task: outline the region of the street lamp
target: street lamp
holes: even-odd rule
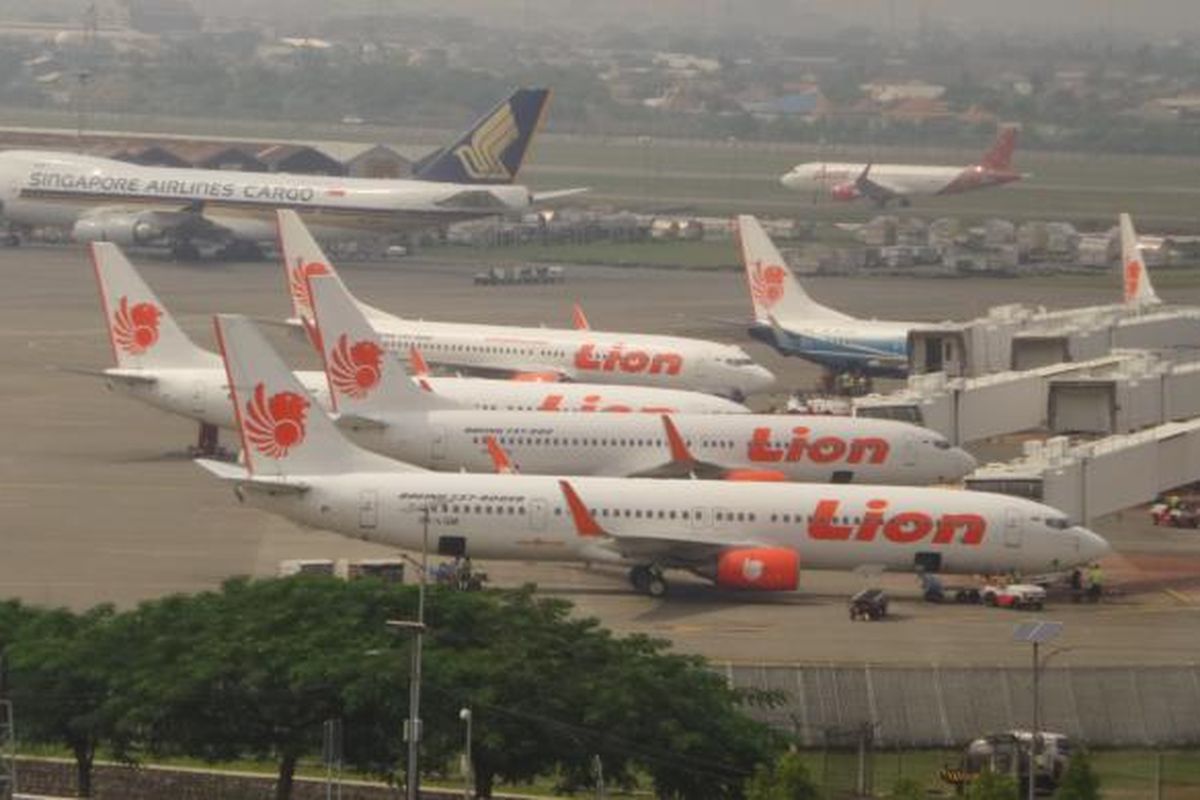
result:
[[[1048,621],[1031,621],[1018,624],[1013,635],[1014,641],[1032,644],[1032,705],[1033,727],[1031,732],[1030,755],[1028,774],[1028,800],[1034,800],[1037,771],[1037,758],[1041,740],[1040,719],[1039,672],[1040,671],[1039,646],[1055,639],[1062,633],[1063,623]]]
[[[472,712],[470,708],[464,707],[459,711],[459,718],[465,722],[466,729],[465,734],[465,748],[463,766],[463,794],[464,800],[470,800],[472,794],[473,772],[472,749]]]
[[[413,634],[412,662],[410,672],[410,712],[405,724],[405,739],[407,743],[406,800],[418,800],[419,790],[419,744],[421,737],[420,702],[423,635],[426,629],[425,620],[425,597],[428,557],[428,545],[430,508],[427,503],[422,510],[422,552],[419,573],[419,583],[417,617],[416,621],[402,620],[388,620],[386,624],[391,628],[412,630]]]

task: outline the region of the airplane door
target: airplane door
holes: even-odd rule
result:
[[[202,382],[197,381],[193,384],[191,396],[191,404],[192,412],[198,416],[203,415],[205,410],[205,388]]]
[[[441,461],[445,459],[446,455],[446,431],[444,426],[440,425],[432,425],[431,450],[431,459],[434,461]]]
[[[530,502],[530,528],[535,531],[545,531],[547,514],[547,501],[540,499],[535,499]]]
[[[712,524],[712,514],[710,509],[699,507],[694,507],[691,512],[691,525],[693,529],[703,529],[710,528]]]
[[[1004,543],[1006,547],[1015,548],[1019,548],[1022,544],[1023,533],[1020,514],[1013,508],[1005,508]]]
[[[905,467],[912,467],[916,465],[916,443],[910,438],[906,438],[902,446],[902,462]]]
[[[378,524],[378,494],[376,490],[362,490],[359,494],[359,528],[365,530],[371,530],[377,528]]]

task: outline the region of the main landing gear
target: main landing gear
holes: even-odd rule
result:
[[[634,589],[639,592],[655,598],[662,598],[668,593],[668,584],[663,575],[661,568],[655,565],[636,565],[629,570],[629,580]]]

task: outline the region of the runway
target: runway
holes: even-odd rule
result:
[[[194,426],[107,391],[100,380],[65,369],[102,369],[111,363],[91,268],[80,248],[0,249],[0,397],[5,398],[0,423],[0,596],[78,608],[105,601],[125,606],[166,593],[210,589],[232,574],[272,575],[281,559],[390,556],[383,548],[311,531],[237,504],[231,492],[189,462],[185,450],[195,437]],[[800,592],[788,596],[749,597],[722,592],[682,577],[675,595],[664,603],[631,594],[622,574],[596,568],[487,563],[493,586],[537,582],[543,591],[563,596],[618,630],[671,638],[684,651],[738,661],[1022,664],[1026,651],[1007,641],[1018,615],[993,609],[922,604],[912,576],[886,576],[881,581],[898,596],[893,619],[879,624],[849,622],[844,599],[868,580],[857,575],[803,572]],[[338,264],[352,290],[372,305],[402,314],[442,320],[569,325],[572,301],[581,300],[593,327],[700,336],[738,343],[778,375],[783,388],[810,384],[817,372],[799,361],[781,359],[720,320],[746,318],[750,310],[740,273],[570,267],[561,286],[476,287],[471,282],[474,266],[407,260],[380,264]],[[1045,613],[1068,623],[1063,663],[1173,663],[1192,657],[1200,625],[1200,534],[1151,528],[1141,514],[1132,511],[1097,526],[1119,550],[1108,565],[1111,576],[1138,589],[1100,607],[1062,605]],[[921,320],[960,319],[1007,301],[1079,306],[1110,302],[1118,292],[1116,275],[1087,279],[989,280],[817,279],[812,294],[853,314]],[[134,254],[132,259],[188,331],[206,347],[213,344],[209,314],[217,310],[279,319],[289,312],[282,274],[275,262],[181,265]],[[295,368],[318,367],[303,343],[271,332]],[[1200,304],[1200,289],[1161,292],[1175,302]],[[756,405],[768,406],[778,398],[757,398]]]

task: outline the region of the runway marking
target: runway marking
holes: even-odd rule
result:
[[[1163,592],[1180,603],[1189,606],[1193,604],[1193,599],[1189,596],[1172,588],[1166,588]]]

